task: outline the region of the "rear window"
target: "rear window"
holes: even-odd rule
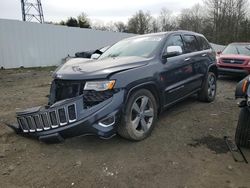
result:
[[[210,44],[206,41],[206,39],[200,36],[197,36],[197,39],[199,43],[201,51],[202,50],[206,50],[211,49],[211,48]]]
[[[191,35],[184,35],[183,40],[184,38],[185,46],[185,52],[188,53],[199,51],[199,46],[195,36]]]

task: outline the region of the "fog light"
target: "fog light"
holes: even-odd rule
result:
[[[108,127],[114,125],[115,121],[115,116],[110,116],[100,121],[99,122],[98,124],[103,127]]]

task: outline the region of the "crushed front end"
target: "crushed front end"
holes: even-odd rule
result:
[[[39,138],[40,141],[50,142],[61,141],[68,137],[83,135],[97,135],[102,138],[109,138],[116,134],[116,125],[119,121],[121,108],[123,103],[124,95],[124,90],[114,89],[113,87],[106,90],[98,89],[91,89],[95,83],[83,81],[76,81],[55,79],[51,85],[50,95],[48,105],[44,107],[36,107],[17,112],[17,123],[18,121],[17,129],[21,134]],[[87,85],[90,89],[86,88]]]

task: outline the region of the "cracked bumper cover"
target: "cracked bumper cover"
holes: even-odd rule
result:
[[[124,90],[121,90],[110,98],[90,108],[84,108],[84,104],[83,97],[79,96],[74,98],[58,102],[48,108],[42,107],[38,107],[27,109],[21,112],[17,112],[17,116],[18,124],[14,125],[7,125],[12,128],[17,132],[23,135],[28,136],[39,138],[39,140],[46,141],[53,141],[55,140],[60,141],[66,138],[75,136],[86,135],[97,135],[103,138],[110,138],[116,134],[116,124],[119,123],[120,112],[123,104],[124,94]],[[99,122],[108,118],[113,118],[113,122],[106,126]]]

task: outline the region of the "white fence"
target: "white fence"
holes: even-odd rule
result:
[[[61,63],[62,59],[68,55],[73,55],[77,52],[82,51],[96,49],[116,42],[121,39],[133,36],[133,34],[100,31],[89,29],[85,29],[62,26],[24,22],[13,20],[0,19],[0,67],[6,68],[31,67],[46,66],[57,65]]]

